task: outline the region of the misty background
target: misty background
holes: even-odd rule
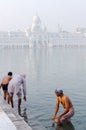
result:
[[[36,15],[38,15],[40,18],[43,24],[47,27],[48,31],[49,31],[53,32],[58,31],[58,24],[60,24],[60,25],[63,29],[64,30],[70,31],[74,31],[76,27],[86,27],[86,17],[85,19],[86,13],[86,0],[0,0],[0,31],[15,30],[23,30],[27,28],[31,25],[33,16]]]

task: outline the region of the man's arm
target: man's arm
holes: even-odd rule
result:
[[[64,115],[69,111],[69,101],[67,97],[65,97],[64,104],[65,104],[65,108],[63,112],[63,113],[60,114],[59,117],[60,118]]]
[[[26,81],[27,80],[23,79],[23,92],[24,96],[23,98],[26,102]]]
[[[0,89],[2,86],[2,81],[0,84]]]
[[[59,109],[59,103],[60,103],[57,97],[56,101],[56,105],[54,115],[52,118],[52,120],[56,119],[56,116]]]
[[[1,83],[0,85],[0,89],[2,87]]]

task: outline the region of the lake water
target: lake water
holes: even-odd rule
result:
[[[86,130],[86,100],[86,52],[86,48],[64,48],[60,47],[62,48],[44,48],[24,49],[0,49],[0,79],[1,81],[2,77],[8,73],[8,71],[12,71],[14,74],[17,73],[25,73],[27,76],[26,80],[27,82],[27,101],[26,103],[22,102],[22,107],[21,105],[22,110],[22,114],[27,121],[29,125],[34,129],[32,130],[65,130],[65,128],[57,128],[53,127],[53,122],[51,119],[54,113],[55,103],[56,96],[55,98],[54,90],[57,88],[61,88],[65,91],[63,92],[68,95],[71,99],[74,105],[75,110],[75,114],[71,121],[73,126],[70,130],[82,130]],[[15,109],[17,112],[17,107],[16,96],[15,99]],[[63,110],[61,106],[59,112]],[[22,108],[27,107],[26,111]],[[70,128],[66,128],[66,130],[69,130],[69,129]]]

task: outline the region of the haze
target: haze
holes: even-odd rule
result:
[[[0,0],[0,31],[4,30],[20,30],[28,28],[31,25],[33,16],[36,15],[38,15],[40,18],[42,22],[47,28],[48,31],[57,31],[58,29],[58,24],[64,29],[62,30],[73,31],[77,27],[82,27],[86,28],[86,0]]]

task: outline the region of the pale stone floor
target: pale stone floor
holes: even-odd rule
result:
[[[14,109],[12,109],[10,105],[9,106],[5,100],[4,102],[3,96],[1,92],[1,89],[0,91],[0,130],[32,130],[32,128],[25,122],[23,118],[18,115],[19,114],[15,112]]]
[[[0,109],[0,130],[17,130],[13,123],[12,122],[1,108]]]

